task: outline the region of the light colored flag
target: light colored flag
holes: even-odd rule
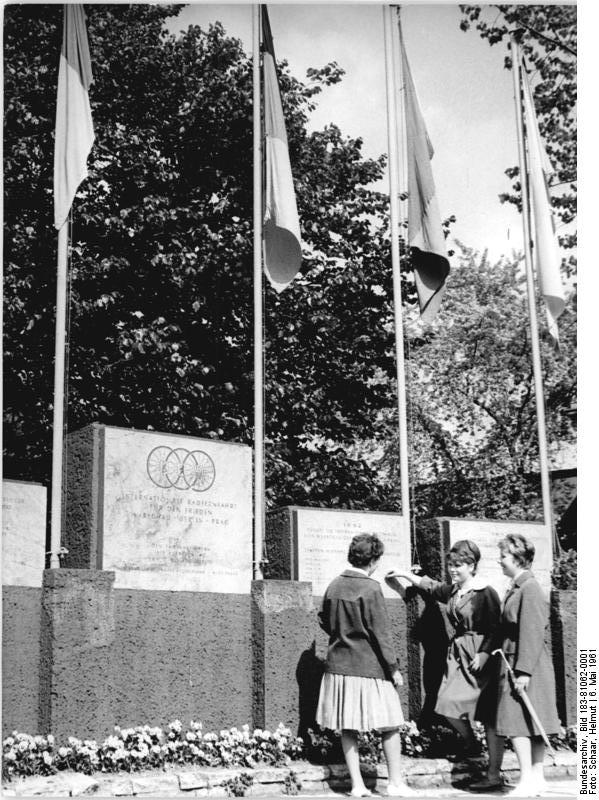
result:
[[[419,300],[421,319],[426,322],[434,317],[440,305],[450,267],[447,256],[431,165],[433,150],[420,108],[408,61],[400,22],[398,22],[402,67],[402,76],[406,133],[408,185],[408,243],[413,248],[411,252],[417,292]]]
[[[521,75],[526,133],[529,180],[529,198],[531,212],[533,251],[536,273],[538,277],[540,291],[544,298],[549,332],[557,345],[559,339],[557,320],[565,306],[565,294],[561,276],[561,257],[555,229],[548,187],[548,177],[553,171],[539,132],[531,88],[523,60],[521,60]]]
[[[263,68],[266,181],[264,229],[264,265],[268,279],[277,292],[283,291],[299,272],[301,265],[301,241],[298,215],[290,161],[272,38],[266,6],[262,5]]]
[[[60,229],[67,219],[78,186],[87,176],[87,161],[94,139],[93,125],[88,93],[89,86],[93,80],[83,6],[79,4],[65,4],[63,14],[63,43],[60,57],[58,81],[54,163],[54,200],[55,228]]]

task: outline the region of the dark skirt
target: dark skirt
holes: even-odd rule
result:
[[[503,659],[499,659],[496,669],[498,688],[498,701],[496,727],[498,735],[512,737],[530,737],[541,735],[538,726],[534,723],[528,710],[514,689]],[[529,682],[527,695],[546,733],[560,733],[561,724],[557,714],[554,671],[547,647],[545,646]],[[507,655],[508,662],[513,666],[514,655]]]
[[[484,637],[482,633],[468,632],[451,640],[448,651],[446,670],[439,692],[435,712],[449,718],[476,720],[488,724],[494,723],[496,700],[496,691],[492,681],[493,673],[491,658],[482,671],[476,675],[471,673],[469,667]]]

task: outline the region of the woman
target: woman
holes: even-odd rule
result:
[[[502,786],[501,769],[504,745],[503,739],[497,735],[494,724],[495,708],[495,692],[491,680],[492,674],[488,660],[493,649],[500,618],[500,600],[495,590],[476,577],[480,554],[479,548],[472,540],[460,540],[452,546],[447,556],[447,564],[451,582],[445,583],[409,571],[394,570],[386,576],[387,583],[403,595],[403,588],[397,578],[405,578],[423,593],[446,605],[448,617],[455,631],[448,647],[445,675],[439,691],[435,712],[443,715],[465,740],[467,753],[476,752],[477,744],[471,724],[474,719],[484,723],[489,754],[487,776],[481,781],[470,786],[479,791]]]
[[[560,724],[556,708],[554,672],[545,636],[549,621],[549,607],[538,582],[530,571],[535,552],[534,545],[520,534],[510,534],[499,542],[499,563],[503,571],[512,581],[504,600],[500,630],[503,652],[513,671],[514,678],[510,677],[504,659],[500,659],[498,684],[497,733],[511,738],[520,768],[520,781],[509,795],[519,797],[531,797],[540,795],[545,787],[543,771],[544,741],[519,695],[526,692],[547,734],[560,732]]]
[[[406,785],[400,770],[401,742],[398,728],[403,719],[397,688],[403,683],[392,644],[390,628],[385,603],[380,585],[372,576],[384,551],[383,542],[374,534],[357,534],[350,543],[348,558],[351,567],[331,582],[325,593],[319,619],[322,627],[330,637],[325,670],[320,690],[316,720],[321,727],[341,731],[341,742],[351,781],[351,796],[363,797],[371,794],[364,784],[360,770],[358,748],[358,732],[374,730],[381,732],[384,753],[388,768],[388,796],[412,796],[416,793]]]

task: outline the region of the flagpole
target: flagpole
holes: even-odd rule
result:
[[[58,232],[57,259],[56,316],[55,325],[55,357],[53,411],[52,478],[51,493],[50,569],[60,568],[59,554],[61,545],[62,507],[63,439],[64,415],[65,340],[66,336],[66,308],[68,241],[68,218]]]
[[[399,244],[399,232],[398,141],[395,72],[394,67],[392,23],[390,6],[383,6],[385,49],[388,143],[389,155],[390,207],[390,234],[393,286],[395,333],[395,350],[396,360],[400,466],[401,509],[404,531],[410,536],[410,500],[405,371]]]
[[[253,250],[254,344],[254,531],[253,576],[256,581],[262,579],[262,552],[264,536],[264,414],[263,391],[263,320],[262,287],[262,149],[260,71],[260,6],[254,3],[252,7],[253,35],[253,222],[254,245]]]
[[[536,405],[538,436],[539,458],[541,481],[544,524],[548,526],[552,535],[552,540],[555,544],[550,485],[544,401],[544,392],[538,328],[535,288],[532,259],[529,193],[527,164],[524,140],[524,131],[521,96],[520,51],[514,37],[510,35],[518,142],[518,147],[520,170],[520,179],[522,195],[522,212],[527,292],[531,338],[531,344]]]

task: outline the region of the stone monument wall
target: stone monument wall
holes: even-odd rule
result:
[[[70,436],[68,442],[66,524],[62,539],[69,552],[64,564],[68,567],[111,570],[115,572],[115,587],[165,591],[249,592],[252,575],[252,484],[251,451],[247,446],[153,432],[116,428],[94,424]]]
[[[46,488],[40,484],[9,480],[2,480],[2,585],[41,587],[43,570],[45,566],[46,538]]]
[[[291,506],[278,509],[268,513],[266,519],[266,549],[268,560],[267,575],[272,578],[311,581],[314,596],[322,596],[331,580],[348,566],[347,559],[348,548],[353,536],[359,533],[372,533],[378,535],[385,546],[385,551],[378,568],[373,577],[380,580],[385,597],[396,599],[396,593],[387,587],[381,577],[393,566],[408,566],[410,562],[410,540],[401,515],[394,513],[326,509]]]
[[[2,483],[2,664],[2,717],[4,730],[37,730],[40,699],[40,640],[42,580],[45,562],[46,542],[46,488],[38,484],[4,479]]]
[[[3,587],[2,594],[2,728],[4,737],[16,729],[20,731],[36,733],[39,729],[40,691],[40,647],[41,625],[41,588],[8,585]]]

